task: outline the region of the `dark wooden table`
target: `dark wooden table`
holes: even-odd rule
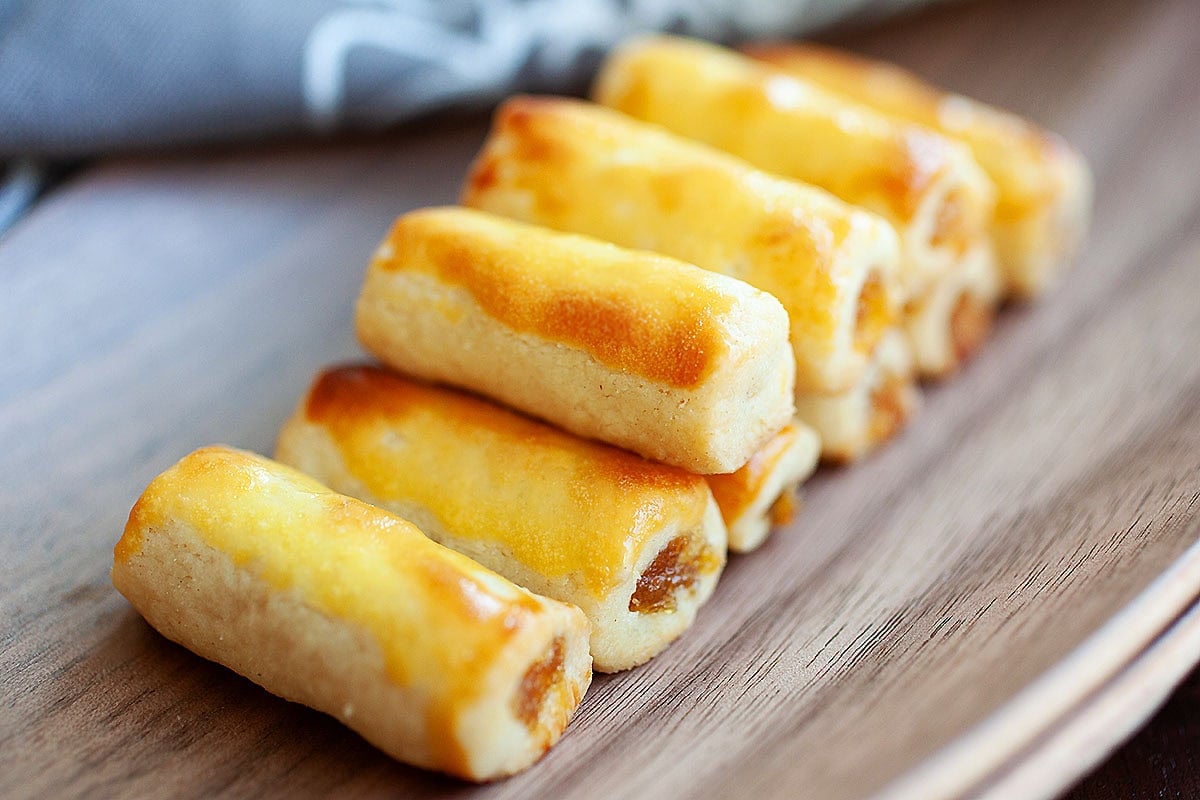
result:
[[[598,678],[567,738],[540,766],[511,781],[476,790],[394,764],[328,719],[280,701],[154,635],[107,583],[111,549],[129,506],[150,477],[194,446],[219,440],[264,451],[317,366],[355,355],[349,312],[364,263],[392,215],[418,204],[449,201],[483,130],[480,119],[439,123],[372,141],[274,145],[103,160],[66,182],[0,243],[0,584],[0,796],[290,796],[300,792],[472,796],[673,794],[664,774],[696,793],[780,795],[799,785],[820,796],[861,796],[930,759],[1077,653],[1175,564],[1192,565],[1143,631],[1137,618],[1088,654],[1114,659],[1085,691],[1086,663],[1053,688],[1071,696],[1071,709],[1040,719],[1003,759],[986,748],[955,769],[989,763],[975,785],[994,790],[1031,749],[1052,740],[1071,710],[1087,709],[1183,621],[1200,617],[1195,556],[1200,524],[1200,8],[1193,0],[983,0],[929,9],[873,28],[830,35],[830,40],[911,66],[947,86],[1026,114],[1077,141],[1097,169],[1097,226],[1087,252],[1063,289],[1038,306],[1007,312],[988,348],[956,381],[929,392],[925,411],[902,440],[855,469],[821,474],[809,485],[805,514],[758,553],[733,562],[694,629],[660,658],[628,675]],[[1073,790],[1076,800],[1198,796],[1200,674],[1183,685],[1150,724]],[[1191,649],[1143,700],[1071,750],[1071,763],[1039,767],[1055,793],[1106,756],[1195,661]]]
[[[1068,800],[1157,800],[1193,798],[1200,796],[1200,672],[1195,672],[1177,689],[1167,703],[1148,724],[1090,775],[1081,781],[1068,795]]]

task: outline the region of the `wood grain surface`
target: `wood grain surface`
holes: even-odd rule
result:
[[[1200,314],[1200,32],[1194,4],[1023,0],[942,7],[835,41],[906,64],[958,90],[1020,111],[1066,134],[1097,168],[1098,202],[1090,245],[1065,287],[1040,305],[1006,311],[986,351],[954,382],[929,392],[922,415],[895,445],[854,469],[822,472],[806,489],[803,515],[756,554],[735,559],[694,628],[660,658],[630,673],[597,678],[566,738],[540,765],[513,779],[479,789],[393,763],[332,720],[286,702],[160,638],[133,612],[107,581],[112,549],[134,499],[152,476],[197,445],[220,441],[269,453],[275,432],[319,366],[355,355],[350,309],[369,254],[394,215],[418,205],[450,201],[484,129],[482,120],[439,124],[372,142],[321,147],[296,145],[114,161],[93,168],[45,201],[0,243],[0,745],[0,797],[389,795],[488,798],[567,797],[779,796],[824,798],[960,796],[1019,788],[1020,796],[1050,796],[1065,789],[1144,719],[1197,656],[1194,602],[1200,592]]]

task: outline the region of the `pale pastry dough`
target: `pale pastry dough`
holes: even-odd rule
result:
[[[946,377],[973,355],[988,337],[1002,289],[993,249],[987,242],[981,242],[964,256],[963,263],[959,269],[938,281],[923,297],[910,301],[905,316],[905,327],[917,372],[926,377]]]
[[[798,416],[814,427],[820,435],[823,459],[835,462],[849,462],[861,457],[894,435],[915,412],[919,405],[919,392],[914,384],[912,358],[906,337],[898,332],[889,332],[875,352],[875,359],[861,383],[851,391],[838,395],[799,394],[796,399]]]

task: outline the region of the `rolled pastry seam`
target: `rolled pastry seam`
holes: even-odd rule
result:
[[[797,416],[813,427],[820,436],[823,460],[836,463],[849,463],[865,455],[900,430],[915,412],[919,404],[919,393],[914,383],[912,359],[906,337],[897,331],[887,333],[876,352],[874,361],[860,385],[842,395],[797,394]]]
[[[597,105],[564,98],[515,97],[502,105],[495,115],[491,133],[469,174],[461,201],[465,205],[563,231],[588,235],[623,246],[655,251],[739,279],[777,297],[789,314],[792,345],[796,355],[796,385],[801,391],[845,392],[858,382],[884,329],[900,319],[899,240],[889,223],[820,189],[766,174],[729,155]]]
[[[997,202],[992,231],[1008,296],[1033,297],[1055,284],[1065,265],[1076,255],[1088,228],[1092,195],[1092,179],[1086,160],[1060,137],[1016,115],[930,85],[906,69],[827,47],[807,44],[761,44],[746,49],[755,58],[879,110],[931,128],[966,145],[997,187]]]
[[[882,114],[860,103],[723,48],[703,42],[669,37],[636,39],[613,52],[604,65],[592,92],[596,101],[732,153],[767,171],[819,186],[846,201],[879,213],[895,225],[905,250],[901,278],[908,298],[922,295],[935,280],[956,267],[967,247],[987,232],[995,205],[995,190],[966,147],[929,128]]]
[[[687,628],[712,592],[725,561],[726,533],[705,479],[600,443],[583,440],[475,397],[411,381],[374,367],[344,367],[321,373],[278,439],[277,457],[335,488],[413,520],[429,537],[474,559],[524,587],[580,607],[592,623],[591,650],[596,670],[612,672],[636,666],[656,655]]]
[[[727,528],[730,551],[740,553],[750,552],[761,545],[774,527],[785,525],[792,520],[797,507],[794,492],[815,470],[821,450],[819,438],[815,431],[798,420],[794,420],[760,448],[745,466],[731,474],[709,476],[708,481]]]
[[[480,782],[513,773],[534,763],[560,736],[591,680],[587,620],[577,608],[532,594],[426,537],[409,522],[330,490],[285,466],[238,450],[212,446],[192,453],[152,481],[134,507],[115,553],[112,582],[161,634],[204,657],[224,665],[282,697],[335,716],[380,749],[402,761]]]
[[[788,337],[788,316],[777,300],[745,283],[661,255],[625,249],[585,237],[564,234],[468,209],[438,208],[412,212],[399,219],[371,262],[357,306],[356,324],[360,342],[383,361],[409,375],[471,389],[580,435],[622,447],[654,460],[702,474],[733,472],[791,418],[795,363]]]
[[[905,315],[905,326],[917,371],[922,377],[936,379],[947,377],[976,353],[990,333],[1001,291],[1001,282],[990,240],[981,242],[964,257],[964,267],[940,280],[925,297],[910,302]]]

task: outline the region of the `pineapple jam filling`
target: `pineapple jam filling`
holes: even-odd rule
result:
[[[675,610],[678,595],[694,586],[701,575],[709,572],[716,567],[718,562],[708,546],[701,538],[684,534],[671,539],[639,577],[628,606],[630,611],[647,614]]]
[[[789,524],[795,517],[799,510],[801,504],[794,494],[796,487],[792,486],[786,489],[775,501],[769,509],[769,515],[772,525],[777,527]]]
[[[966,208],[967,204],[960,191],[951,191],[944,199],[937,211],[929,241],[931,246],[936,247],[951,246],[960,253],[965,251],[969,243],[970,236]]]
[[[951,314],[950,323],[951,342],[957,362],[961,363],[975,353],[988,336],[993,322],[994,311],[991,305],[967,293],[963,293],[959,297]]]
[[[872,352],[886,331],[894,323],[894,318],[883,283],[877,274],[872,273],[864,284],[858,298],[854,335],[854,347],[858,352],[867,353]]]
[[[552,689],[563,681],[565,652],[564,643],[562,637],[555,637],[546,656],[529,667],[523,676],[513,701],[513,710],[517,718],[532,731],[536,730],[540,720],[542,707]]]
[[[883,441],[894,435],[903,425],[908,415],[908,408],[906,400],[906,382],[901,376],[887,375],[871,393],[870,439],[874,442]]]

